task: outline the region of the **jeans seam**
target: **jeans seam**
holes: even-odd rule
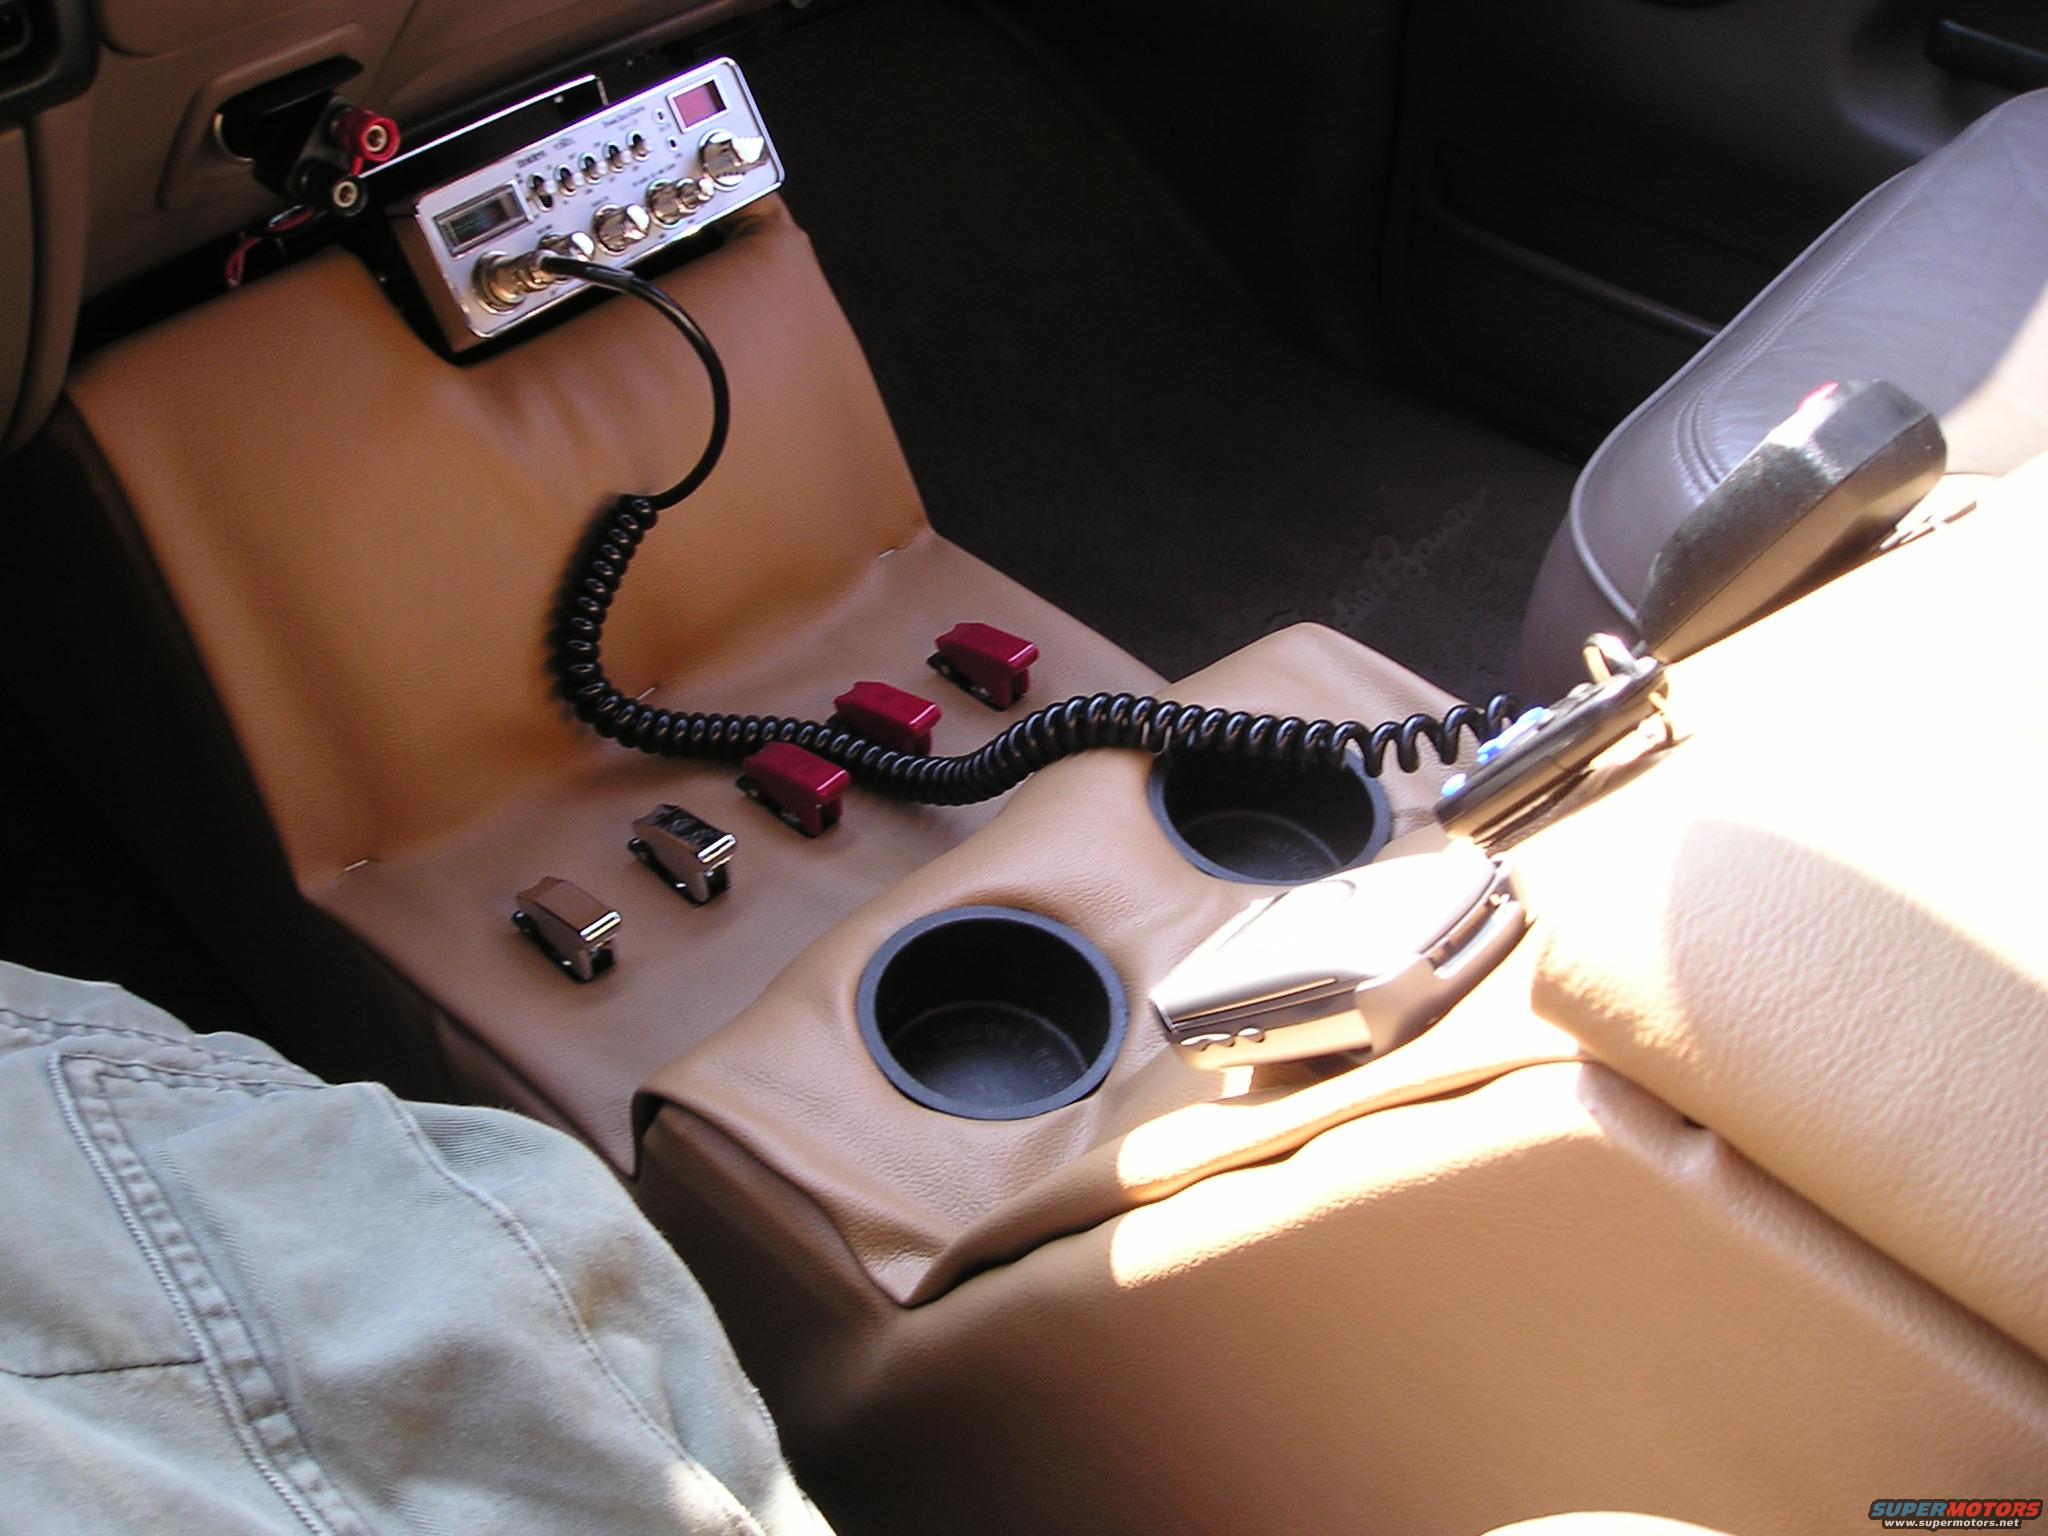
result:
[[[663,1430],[603,1356],[555,1267],[530,1232],[516,1216],[487,1193],[455,1174],[433,1150],[419,1125],[406,1114],[387,1091],[376,1096],[425,1163],[439,1178],[490,1215],[539,1273],[568,1322],[570,1331],[587,1357],[648,1433],[710,1492],[726,1503],[730,1528],[747,1536],[764,1536],[757,1521],[720,1478],[714,1476],[672,1436]]]
[[[257,1473],[315,1536],[343,1536],[368,1529],[311,1452],[249,1328],[127,1134],[105,1084],[109,1077],[173,1088],[239,1089],[257,1094],[289,1088],[311,1091],[317,1083],[239,1082],[216,1075],[159,1068],[92,1055],[59,1053],[52,1056],[49,1071],[65,1120],[192,1341],[236,1440]],[[272,1400],[258,1416],[250,1399],[261,1391]]]
[[[29,1014],[0,1005],[0,1026],[11,1027],[31,1038],[47,1042],[68,1034],[99,1034],[160,1043],[176,1049],[190,1051],[214,1061],[261,1067],[291,1074],[306,1086],[314,1086],[318,1080],[279,1058],[256,1057],[216,1050],[198,1043],[201,1037],[168,1035],[162,1032],[134,1027]]]

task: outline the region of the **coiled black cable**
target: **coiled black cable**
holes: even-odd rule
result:
[[[712,422],[707,441],[695,465],[673,486],[659,494],[636,498],[656,511],[676,505],[700,487],[713,471],[725,448],[730,428],[730,387],[722,361],[706,334],[684,307],[661,288],[629,272],[550,252],[542,252],[536,260],[541,270],[556,277],[576,277],[595,286],[635,297],[652,306],[676,327],[695,352],[705,372],[711,393]]]
[[[683,500],[708,478],[723,451],[730,424],[729,384],[713,346],[686,310],[664,291],[630,273],[552,254],[539,258],[543,270],[634,296],[656,308],[680,330],[703,362],[711,383],[713,418],[709,439],[696,465],[675,486],[657,496],[628,496],[596,521],[573,563],[549,651],[549,666],[575,714],[604,737],[653,756],[739,759],[777,741],[794,745],[844,766],[859,784],[892,797],[935,805],[972,804],[1007,793],[1044,766],[1081,752],[1103,748],[1214,753],[1271,763],[1340,768],[1355,749],[1367,774],[1381,775],[1390,755],[1404,773],[1418,770],[1427,744],[1441,764],[1456,760],[1465,734],[1483,742],[1502,731],[1520,711],[1511,695],[1496,695],[1483,707],[1460,702],[1440,717],[1420,713],[1375,725],[1252,714],[1123,693],[1079,696],[1035,710],[971,753],[949,758],[898,752],[830,724],[808,719],[671,710],[630,699],[611,683],[602,664],[602,635],[608,612],[634,555],[665,509]]]

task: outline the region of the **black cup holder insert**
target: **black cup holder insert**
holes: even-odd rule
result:
[[[1370,861],[1387,843],[1391,814],[1384,789],[1354,761],[1339,768],[1319,769],[1218,755],[1167,753],[1155,764],[1147,786],[1152,812],[1185,858],[1208,874],[1242,882],[1276,884],[1309,882]]]
[[[1117,975],[1095,946],[1067,926],[1028,911],[978,905],[935,913],[905,926],[878,950],[863,972],[857,992],[857,1019],[865,1043],[880,1069],[896,1088],[918,1103],[949,1114],[987,1120],[1028,1118],[1073,1102],[1093,1091],[1106,1078],[1126,1033],[1127,1003]]]

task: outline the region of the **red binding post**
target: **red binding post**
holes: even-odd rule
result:
[[[390,117],[367,108],[350,106],[336,112],[328,124],[329,134],[336,146],[353,159],[352,174],[359,175],[366,169],[384,164],[396,155],[400,146],[399,126]]]

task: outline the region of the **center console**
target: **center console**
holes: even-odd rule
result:
[[[1681,1432],[1708,1411],[1792,1437],[1827,1423],[1828,1467],[1800,1466],[1798,1499],[1853,1509],[1898,1453],[1897,1413],[1944,1426],[1913,1454],[1926,1469],[1983,1454],[2017,1469],[2040,1443],[2048,1377],[1972,1308],[2045,1339],[2017,1242],[1959,1252],[1953,1186],[1905,1181],[1933,1143],[1977,1175],[1966,1201],[2008,1201],[2011,1145],[1911,1108],[1911,1138],[1889,1135],[1899,1071],[1941,1070],[2009,1131],[2022,1097],[1999,1082],[2043,1037],[2011,1034],[2012,949],[1972,950],[1950,929],[1938,968],[1915,962],[1946,910],[2018,946],[2023,863],[1990,866],[1966,839],[1901,837],[1882,775],[1785,775],[1769,744],[1796,738],[1811,702],[1782,684],[1788,659],[1836,656],[1846,637],[1882,659],[1833,701],[1852,715],[1955,702],[1955,674],[1894,621],[1906,604],[1962,622],[1994,567],[2026,571],[2048,533],[2018,504],[2009,522],[1896,553],[1672,670],[1685,738],[1670,754],[1607,760],[1581,796],[1508,850],[1538,925],[1433,1028],[1391,1050],[1302,1065],[1191,1071],[1144,1000],[1182,959],[1262,893],[1204,871],[1140,806],[1149,765],[1114,753],[1060,765],[1015,794],[989,828],[871,901],[809,950],[729,1027],[656,1074],[642,1099],[641,1201],[706,1282],[780,1417],[808,1486],[879,1531],[1056,1530],[1083,1508],[1091,1529],[1295,1529],[1479,1530],[1507,1507],[1667,1508],[1678,1485],[1718,1527],[1769,1529],[1786,1496]],[[875,970],[916,962],[935,918],[984,923],[1002,908],[1040,913],[1105,960],[1131,1007],[1116,1065],[1087,1096],[1016,1119],[978,1117],[893,1080],[862,1032]],[[1265,638],[1187,682],[1228,706],[1253,699],[1314,711],[1332,695],[1389,702],[1429,691],[1347,640],[1300,628]],[[1038,953],[1028,973],[1009,968],[1010,940],[992,932],[974,995],[1089,1027],[1101,1014],[1087,971]],[[1412,780],[1387,779],[1393,835],[1377,862],[1426,859],[1440,844]],[[926,1005],[942,1020],[960,969],[938,952]]]
[[[1204,942],[1280,891],[1443,849],[1431,811],[1448,766],[1370,777],[1105,749],[1053,764],[998,804],[944,808],[852,794],[844,819],[807,837],[746,800],[729,763],[634,756],[580,726],[550,686],[544,633],[569,557],[597,509],[678,475],[704,438],[712,398],[692,359],[644,311],[603,301],[574,314],[531,259],[552,241],[648,272],[714,336],[732,384],[733,435],[717,473],[648,539],[604,642],[609,673],[654,703],[819,718],[865,683],[870,700],[929,689],[933,643],[970,625],[1032,640],[1029,702],[970,678],[918,726],[941,754],[971,750],[1044,698],[1158,688],[1151,670],[932,531],[858,346],[777,186],[783,171],[741,78],[722,60],[502,144],[457,175],[415,161],[391,210],[432,324],[416,330],[353,255],[319,256],[96,353],[71,378],[69,415],[41,455],[164,599],[166,678],[208,707],[148,732],[152,772],[204,786],[246,774],[239,858],[223,852],[227,811],[198,799],[139,832],[166,882],[211,880],[191,914],[210,945],[274,987],[267,1004],[337,1032],[366,1027],[344,992],[308,982],[288,922],[319,925],[330,959],[425,1021],[457,1091],[553,1121],[604,1155],[705,1284],[781,1425],[803,1481],[849,1530],[1262,1529],[1471,1531],[1538,1507],[1648,1507],[1671,1485],[1710,1490],[1701,1512],[1732,1529],[1771,1529],[1782,1510],[1684,1427],[1709,1398],[1764,1435],[1826,1418],[1842,1424],[1839,1464],[1799,1469],[1819,1504],[1861,1507],[1887,1479],[1885,1404],[1914,1402],[1930,1453],[1975,1441],[2029,1449],[2047,1388],[1989,1329],[1886,1254],[1901,1245],[1837,1169],[1781,1183],[1716,1133],[1781,1041],[1715,1035],[1716,980],[1685,969],[1679,826],[1711,842],[1694,802],[1832,815],[1820,787],[1767,795],[1754,719],[1797,720],[1764,662],[1707,663],[1687,802],[1617,774],[1655,816],[1565,817],[1513,850],[1537,888],[1480,882],[1467,925],[1417,942],[1454,971],[1468,941],[1487,949],[1438,1023],[1351,1038],[1303,1063],[1249,1048],[1273,1021],[1168,1030],[1152,999]],[[1376,721],[1443,712],[1451,700],[1384,657],[1324,629],[1272,633],[1185,681],[1185,695],[1225,711]],[[570,980],[507,919],[552,880],[588,891],[609,965]],[[80,720],[80,775],[111,805],[135,791],[130,716]],[[649,835],[680,827],[718,849],[715,884],[646,867]],[[50,629],[90,658],[100,612],[83,590]],[[1744,1143],[1785,1158],[1786,1094]],[[1875,1100],[1829,1123],[1861,1147]],[[2023,1339],[2039,1319],[2011,1297],[2001,1323]],[[1830,625],[1779,618],[1811,652]],[[1867,611],[1850,626],[1877,648],[1888,633]],[[1643,853],[1663,884],[1617,879]]]
[[[931,1299],[976,1269],[1113,1214],[1127,1198],[1110,1152],[1129,1137],[1171,1139],[1170,1127],[1241,1098],[1250,1081],[1191,1069],[1176,1056],[1147,999],[1150,989],[1204,938],[1266,892],[1205,871],[1147,810],[1148,758],[1107,752],[1052,767],[1011,797],[986,829],[892,885],[811,946],[733,1023],[653,1076],[641,1100],[642,1122],[670,1107],[741,1145],[801,1190],[844,1237],[870,1282],[904,1305]],[[1258,703],[1312,716],[1347,698],[1397,708],[1434,702],[1434,690],[1393,664],[1325,630],[1304,626],[1269,637],[1186,681],[1225,708]],[[1389,830],[1430,845],[1428,779],[1388,778]],[[1484,1074],[1483,1067],[1410,1058],[1406,1089]],[[1537,1033],[1541,1051],[1570,1053],[1558,1037]],[[1313,1083],[1314,1071],[1281,1071],[1279,1082]],[[679,1176],[647,1163],[643,1179]]]

